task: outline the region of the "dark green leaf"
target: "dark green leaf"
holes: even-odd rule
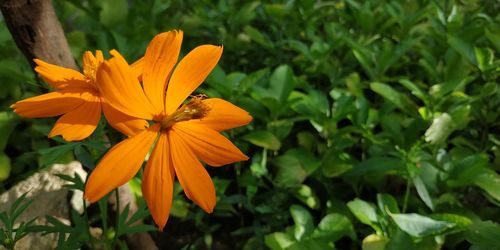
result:
[[[250,142],[255,145],[268,149],[274,150],[278,150],[281,146],[281,144],[277,137],[270,132],[266,131],[253,131],[246,135],[241,138]]]

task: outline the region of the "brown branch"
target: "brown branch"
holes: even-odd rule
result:
[[[51,0],[0,0],[0,8],[8,28],[18,47],[22,52],[33,67],[34,65],[33,59],[38,58],[50,63],[69,68],[78,69],[69,47],[60,23],[55,13]]]

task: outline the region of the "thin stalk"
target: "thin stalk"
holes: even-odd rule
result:
[[[88,216],[88,210],[86,204],[85,198],[82,195],[82,199],[84,211],[83,215],[85,220],[87,221],[86,226],[87,224],[87,232],[89,237],[89,241],[92,249],[96,249],[95,245],[94,244],[94,240],[92,234],[90,230],[90,222]]]
[[[100,210],[102,223],[103,229],[103,235],[105,244],[107,249],[111,250],[112,248],[111,243],[108,238],[109,230],[107,220],[107,195],[105,198],[100,200],[99,202],[99,206]]]
[[[408,179],[408,180],[405,193],[404,202],[402,210],[402,213],[405,213],[407,208],[408,200],[409,200],[410,192],[412,190],[410,190],[412,183],[411,184],[411,179]]]
[[[116,208],[116,223],[114,236],[112,242],[112,246],[114,250],[118,239],[118,235],[120,226],[119,224],[120,218],[120,199],[119,190],[117,187],[115,190]]]

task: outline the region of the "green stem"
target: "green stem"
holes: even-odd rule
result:
[[[120,216],[120,201],[119,188],[118,188],[116,189],[115,190],[116,208],[116,223],[114,236],[112,242],[112,246],[114,250],[118,239],[118,235],[120,226],[119,224]]]
[[[408,180],[405,193],[404,202],[402,210],[402,213],[405,213],[406,211],[409,198],[410,194],[411,183],[411,179],[408,179]]]
[[[94,244],[94,240],[90,230],[90,222],[88,216],[88,212],[85,199],[83,196],[82,199],[84,211],[83,215],[86,222],[87,227],[87,231],[89,239],[90,244],[92,249],[96,249],[95,245]]]
[[[106,250],[107,249],[111,250],[112,248],[111,243],[108,238],[109,231],[107,221],[107,196],[105,196],[105,198],[98,201],[100,210],[102,223],[103,231],[104,242],[106,246]]]

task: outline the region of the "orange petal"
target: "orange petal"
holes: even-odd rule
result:
[[[155,110],[145,95],[138,81],[131,68],[120,54],[116,51],[109,52],[115,57],[101,64],[97,73],[97,85],[101,94],[108,102],[112,106],[122,112],[133,117],[151,120],[155,114]]]
[[[139,81],[142,81],[142,77],[144,66],[144,57],[142,57],[139,59],[131,65],[132,69],[134,73],[137,77]]]
[[[86,138],[92,134],[97,126],[101,116],[101,106],[99,97],[93,97],[75,109],[65,114],[59,118],[54,126],[50,132],[48,136],[50,138],[55,136],[60,135],[67,141],[75,141],[82,140]]]
[[[146,155],[149,151],[157,136],[160,127],[159,125],[155,125],[130,138],[124,140],[116,145],[107,152],[96,167],[92,172],[87,181],[84,195],[90,202],[94,202],[100,199],[114,189],[124,184],[134,176],[140,168]]]
[[[241,152],[233,143],[216,131],[192,122],[187,121],[185,122],[180,122],[175,124],[172,128],[184,141],[197,156],[203,161],[209,165],[214,166],[221,166],[240,161],[248,160],[248,157]]]
[[[248,112],[222,99],[216,98],[212,98],[204,100],[203,99],[203,103],[207,105],[210,109],[207,115],[203,118],[189,121],[208,127],[217,131],[222,131],[233,128],[242,126],[247,124],[252,121],[252,117],[250,116]]]
[[[70,92],[62,91],[56,91],[25,99],[17,102],[10,107],[14,109],[14,112],[24,117],[32,118],[36,118],[51,117],[60,115],[68,112],[75,109],[80,105],[84,103],[87,100],[81,95],[86,96],[81,93]]]
[[[103,112],[107,120],[111,126],[120,132],[130,137],[140,132],[149,126],[146,120],[136,118],[125,114],[121,112],[114,108],[106,102],[102,101]]]
[[[62,67],[45,62],[39,59],[34,59],[34,62],[38,65],[35,67],[35,71],[40,74],[40,75],[44,80],[46,82],[52,87],[60,89],[64,88],[69,85],[76,84],[87,84],[86,82],[87,80],[85,76],[76,70]]]
[[[148,46],[144,58],[145,61],[143,74],[142,76],[144,91],[150,101],[155,107],[157,113],[159,114],[163,113],[165,103],[164,99],[166,86],[168,77],[177,61],[180,51],[183,35],[182,31],[171,31],[162,33],[154,37]]]
[[[179,136],[175,130],[168,131],[170,147],[171,157],[177,177],[187,196],[189,198],[208,213],[212,212],[216,202],[216,197],[214,185],[210,177],[205,169],[198,160],[192,151],[184,141],[181,136]]]
[[[175,173],[169,154],[170,150],[167,136],[165,133],[161,133],[159,138],[144,171],[142,185],[142,192],[152,216],[159,229],[162,231],[168,219],[170,210],[172,203],[173,189]]]
[[[223,46],[203,45],[195,48],[182,59],[173,72],[167,88],[166,99],[166,110],[167,114],[173,113],[192,92],[201,84],[216,65],[219,60],[223,50]]]

